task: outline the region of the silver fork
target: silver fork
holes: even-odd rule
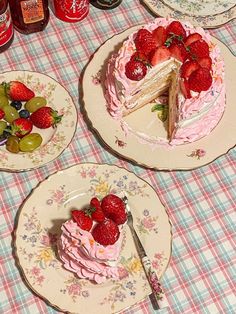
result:
[[[168,303],[165,297],[164,292],[162,288],[159,280],[157,276],[155,271],[152,266],[149,258],[148,257],[136,231],[134,228],[133,223],[133,217],[130,208],[128,204],[128,200],[127,196],[123,196],[123,200],[126,206],[127,218],[127,223],[131,231],[137,250],[142,263],[144,269],[149,283],[156,301],[159,309],[163,308],[168,307]]]

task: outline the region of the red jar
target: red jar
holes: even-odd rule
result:
[[[15,29],[20,32],[24,34],[28,34],[44,30],[48,23],[49,19],[49,15],[48,0],[9,0],[12,18]]]
[[[0,53],[6,50],[11,44],[13,40],[14,34],[13,26],[9,7],[8,2],[7,0],[0,0]]]
[[[63,21],[72,23],[77,22],[83,19],[88,15],[89,11],[89,0],[53,0],[52,3],[52,10],[57,18],[58,18]]]

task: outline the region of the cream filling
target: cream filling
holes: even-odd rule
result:
[[[204,106],[201,109],[201,111],[196,111],[196,112],[192,114],[190,118],[186,118],[181,120],[177,122],[176,126],[179,128],[184,128],[200,120],[201,120],[201,118],[207,114],[214,104],[216,104],[221,93],[223,88],[223,86],[222,85],[220,92],[217,91],[217,97],[216,97],[210,102],[204,102]]]

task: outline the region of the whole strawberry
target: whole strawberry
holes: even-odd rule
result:
[[[4,118],[5,114],[5,113],[0,107],[0,120]]]
[[[89,211],[91,212],[91,217],[94,221],[99,222],[100,222],[104,221],[105,217],[105,216],[101,207],[100,201],[95,197],[93,197],[90,202],[90,207]]]
[[[135,51],[137,52],[134,52],[130,58],[131,62],[132,60],[136,61],[140,61],[146,65],[149,65],[149,58],[143,53],[139,51]]]
[[[126,63],[125,68],[125,73],[128,79],[129,78],[131,80],[137,81],[141,80],[145,76],[147,72],[147,68],[145,64],[143,62],[136,60],[130,60],[130,61]]]
[[[108,218],[112,219],[116,224],[124,224],[127,219],[126,208],[125,210],[125,205],[122,199],[117,196],[113,194],[109,194],[103,198],[101,204],[101,206],[105,216]]]
[[[31,121],[25,118],[18,118],[14,120],[11,125],[10,132],[11,134],[16,136],[20,138],[21,138],[30,133],[32,130],[33,125]]]
[[[92,234],[95,241],[104,246],[111,245],[113,245],[119,238],[120,232],[118,227],[116,223],[110,219],[105,219],[104,221],[97,224],[92,231]]]
[[[11,100],[23,101],[27,101],[34,97],[35,95],[35,93],[24,84],[22,82],[16,81],[11,81],[8,83],[2,83],[3,87],[4,85],[5,91],[6,93]]]
[[[58,112],[50,107],[42,107],[40,108],[31,114],[30,119],[32,121],[33,125],[41,129],[45,129],[50,127],[52,126],[53,127],[62,120],[62,115],[58,115]]]
[[[81,229],[85,230],[90,231],[91,228],[93,223],[91,217],[87,215],[85,211],[81,210],[72,210],[71,214],[73,219]]]

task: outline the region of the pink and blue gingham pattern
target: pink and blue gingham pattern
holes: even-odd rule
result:
[[[149,170],[113,156],[106,147],[101,144],[88,127],[80,111],[78,82],[90,57],[102,43],[113,35],[135,25],[147,23],[154,17],[142,3],[136,1],[123,1],[119,7],[112,11],[101,11],[91,6],[89,16],[82,21],[74,24],[65,23],[57,19],[51,14],[50,22],[45,31],[25,36],[16,32],[12,47],[0,55],[0,71],[21,70],[29,70],[41,72],[49,75],[62,83],[72,96],[78,109],[78,126],[72,142],[59,158],[39,169],[18,173],[0,172],[0,314],[39,314],[59,313],[32,292],[23,281],[15,262],[12,250],[13,232],[18,209],[24,200],[36,186],[52,173],[80,162],[91,162],[113,164],[126,168],[150,183],[157,192],[168,213],[173,226],[173,242],[171,262],[162,279],[163,286],[170,305],[169,309],[161,310],[160,313],[181,314],[195,313],[204,314],[236,314],[235,279],[236,256],[235,251],[236,167],[236,149],[232,148],[228,153],[206,166],[190,171],[173,171],[169,172]],[[236,55],[236,21],[235,20],[209,32],[230,47],[231,51]],[[124,314],[140,314],[155,313],[148,298],[129,309],[125,310]]]

